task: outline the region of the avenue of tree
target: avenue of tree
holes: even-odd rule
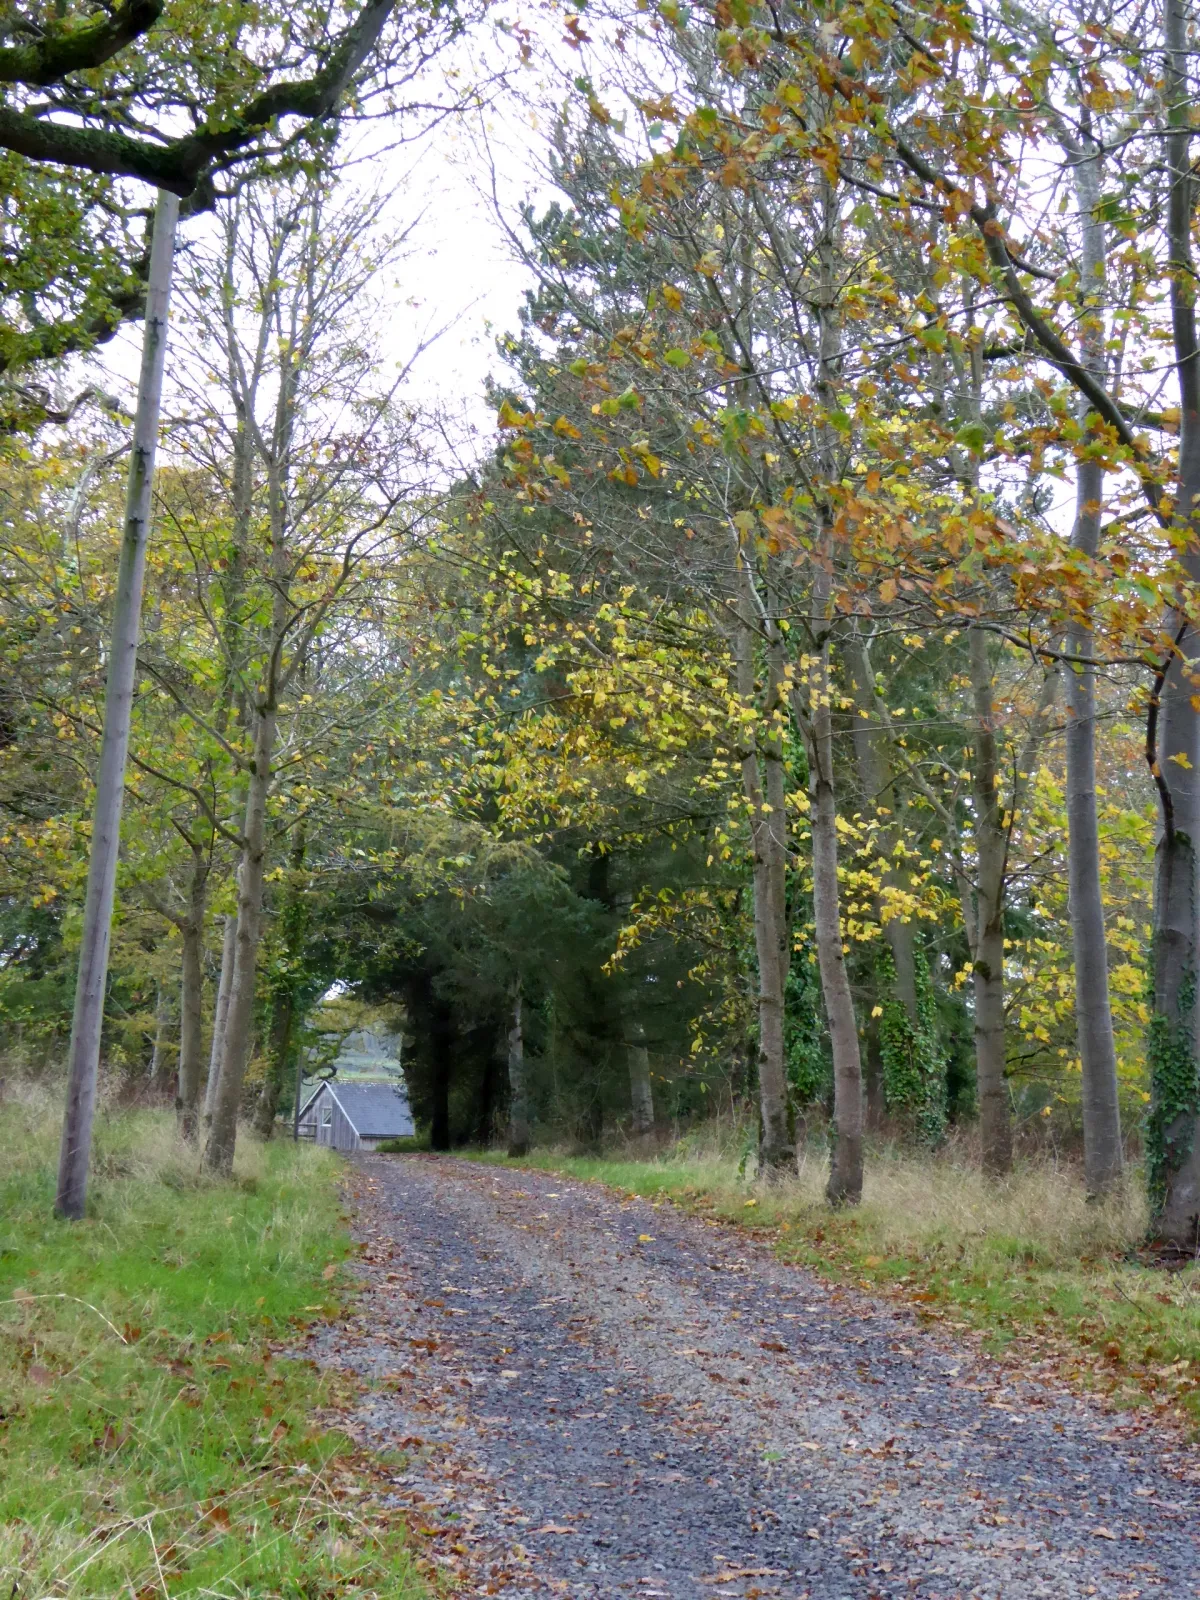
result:
[[[418,406],[381,333],[404,236],[383,163],[373,190],[347,150],[368,117],[411,136],[481,100],[482,88],[434,91],[433,65],[492,20],[439,0],[279,12],[145,0],[102,9],[71,1],[14,12],[0,39],[0,178],[6,195],[0,324],[0,1030],[22,1071],[70,1070],[59,1211],[81,1216],[97,1087],[173,1086],[182,1131],[214,1172],[230,1170],[241,1124],[268,1138],[322,1041],[370,1016],[404,1027],[414,1105],[435,1149],[461,1141],[653,1139],[716,1114],[740,1120],[764,1176],[794,1168],[799,1143],[828,1132],[830,1203],[858,1201],[872,1131],[933,1150],[959,1128],[997,1181],[1039,1140],[1080,1152],[1087,1191],[1101,1197],[1143,1163],[1156,1239],[1186,1251],[1200,1241],[1200,866],[1200,353],[1196,318],[1198,20],[1185,0],[1069,0],[1065,8],[859,0],[807,6],[595,0],[550,41],[505,23],[495,95],[549,121],[542,154],[555,202],[507,221],[532,289],[496,354],[493,435],[451,469],[448,419]],[[136,417],[105,393],[88,351],[140,318],[145,351]]]

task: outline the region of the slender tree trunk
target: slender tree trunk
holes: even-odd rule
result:
[[[58,1216],[75,1221],[84,1215],[98,1073],[125,773],[135,681],[145,560],[152,508],[152,490],[168,329],[169,302],[179,201],[175,196],[160,190],[156,207],[146,305],[142,356],[106,689],[103,729],[69,1060],[69,1076],[55,1207]]]
[[[1006,1065],[1004,963],[1004,917],[1007,835],[1000,793],[1000,779],[993,699],[993,676],[986,631],[973,627],[968,631],[970,675],[975,709],[974,797],[977,867],[976,888],[976,947],[973,953],[973,980],[976,1072],[983,1169],[993,1176],[1007,1175],[1012,1169],[1012,1132]]]
[[[257,961],[261,930],[267,848],[266,813],[271,784],[276,721],[273,699],[256,711],[257,725],[251,772],[248,777],[243,846],[238,876],[238,905],[234,959],[220,1072],[204,1159],[207,1169],[227,1174],[232,1168],[242,1090],[249,1058],[253,1025]]]
[[[180,1054],[176,1106],[181,1135],[191,1143],[197,1139],[203,1055],[203,958],[205,918],[209,864],[203,852],[194,848],[188,909],[179,925],[182,937]]]
[[[507,1064],[510,1096],[508,1152],[509,1158],[519,1158],[527,1154],[530,1147],[531,1135],[528,1087],[524,1054],[521,989],[519,983],[514,986],[510,1027],[507,1036]]]
[[[834,1139],[826,1194],[831,1204],[856,1204],[861,1198],[863,1178],[864,1101],[861,1060],[854,1005],[844,956],[839,894],[836,796],[833,768],[831,693],[828,672],[829,648],[827,640],[809,663],[808,706],[797,706],[797,719],[808,744],[814,924],[823,996],[830,1031],[834,1079]],[[820,599],[821,582],[814,585]]]
[[[631,1106],[631,1131],[634,1138],[644,1140],[654,1133],[655,1122],[653,1095],[649,1064],[649,1054],[644,1037],[644,1030],[639,1022],[634,1027],[634,1038],[627,1048]]]
[[[1106,927],[1102,891],[1095,781],[1095,672],[1091,666],[1067,666],[1064,672],[1066,696],[1066,740],[1069,901],[1074,954],[1077,1035],[1082,1071],[1085,1178],[1089,1194],[1102,1195],[1123,1173],[1123,1154],[1114,1039],[1109,990]],[[1078,511],[1073,543],[1091,557],[1096,554],[1104,473],[1099,461],[1081,461],[1077,470]],[[1071,655],[1091,658],[1095,636],[1085,620],[1072,624],[1067,636]]]
[[[1069,896],[1075,971],[1077,1037],[1081,1063],[1085,1177],[1089,1195],[1100,1196],[1118,1180],[1124,1170],[1115,1050],[1109,990],[1106,928],[1102,892],[1095,782],[1096,679],[1094,667],[1077,663],[1064,665],[1066,700],[1066,766]],[[1105,324],[1106,264],[1105,226],[1095,213],[1100,200],[1102,153],[1091,137],[1090,114],[1085,107],[1081,146],[1073,140],[1072,159],[1082,232],[1082,286],[1090,306],[1081,328],[1080,345],[1083,362],[1099,383],[1106,380]],[[1101,531],[1104,467],[1100,458],[1083,454],[1076,467],[1077,507],[1071,545],[1090,560],[1097,555]],[[1093,630],[1086,612],[1073,622],[1066,633],[1070,654],[1090,660],[1094,649]],[[1084,446],[1099,449],[1102,443],[1090,432]],[[1091,405],[1081,401],[1082,422],[1086,425]]]
[[[790,1126],[784,1042],[784,1001],[785,975],[782,951],[785,910],[783,903],[787,847],[780,848],[786,818],[782,806],[773,813],[761,777],[759,749],[752,745],[741,758],[743,787],[750,813],[755,948],[758,973],[758,1074],[760,1111],[759,1166],[765,1174],[794,1165],[795,1153]],[[738,690],[743,703],[750,707],[755,701],[754,646],[752,577],[744,554],[738,551],[744,589],[737,641]],[[765,713],[766,730],[758,735],[755,745],[768,746],[778,743],[776,691],[771,689]],[[767,780],[773,791],[777,786],[770,755],[761,763],[767,766]],[[783,763],[774,761],[780,780]]]
[[[276,992],[272,1013],[269,1062],[253,1117],[252,1130],[256,1137],[264,1141],[269,1140],[273,1134],[282,1087],[290,1067],[295,1030],[296,1009],[294,990],[290,985],[285,985]]]
[[[435,996],[432,1000],[430,1015],[430,1044],[433,1073],[432,1091],[433,1095],[430,1142],[432,1150],[444,1152],[451,1148],[449,1094],[452,1071],[454,1034],[452,1016],[446,1003]]]
[[[149,1081],[152,1088],[157,1088],[164,1069],[165,1058],[168,1048],[168,1036],[170,1020],[170,1005],[167,992],[163,985],[159,984],[156,991],[155,1022],[155,1033],[150,1064]]]
[[[282,943],[283,971],[273,996],[269,1062],[254,1116],[253,1131],[263,1141],[271,1139],[281,1095],[290,1070],[296,1041],[297,1021],[298,978],[308,923],[308,909],[302,876],[307,846],[307,829],[302,821],[295,827],[289,858],[289,875],[285,901],[279,920]]]
[[[838,877],[837,811],[833,751],[830,639],[833,623],[833,577],[836,548],[832,519],[826,506],[820,544],[812,563],[811,628],[814,644],[803,680],[793,687],[793,706],[808,755],[814,923],[824,1004],[830,1030],[834,1084],[834,1126],[830,1173],[825,1193],[831,1204],[858,1204],[862,1194],[864,1115],[863,1077],[856,1018],[844,956]],[[827,179],[823,185],[824,225],[819,247],[819,302],[820,345],[817,390],[822,406],[834,409],[841,358],[841,332],[838,318],[837,203],[833,185]],[[822,477],[827,484],[837,483],[839,442],[832,428],[822,428],[820,447]]]
[[[1157,848],[1154,924],[1154,1007],[1149,1040],[1152,1100],[1147,1136],[1147,1162],[1154,1230],[1165,1241],[1190,1251],[1200,1247],[1200,1070],[1197,1063],[1196,1011],[1200,944],[1200,885],[1196,855],[1200,842],[1200,722],[1192,664],[1200,654],[1200,635],[1183,616],[1172,614],[1165,625],[1177,646],[1164,679],[1151,699],[1146,748],[1160,796],[1163,822]],[[1190,154],[1193,96],[1189,73],[1189,9],[1183,0],[1164,0],[1168,137],[1165,145],[1169,175],[1167,226],[1174,351],[1180,403],[1179,484],[1173,512],[1177,528],[1187,535],[1181,558],[1193,583],[1200,578],[1200,352],[1198,348],[1192,230],[1197,188]]]
[[[292,1113],[292,1124],[293,1142],[299,1143],[299,1129],[302,1106],[304,1075],[304,1051],[302,1046],[295,1051],[294,1099]]]
[[[214,1011],[211,1045],[203,1114],[206,1133],[211,1126],[222,1065],[226,1027],[236,948],[237,918],[235,914],[225,916],[220,972]]]
[[[877,849],[884,886],[903,895],[909,887],[908,873],[897,857],[897,845],[903,845],[900,802],[893,783],[890,733],[879,720],[878,703],[869,656],[858,623],[850,627],[841,649],[850,678],[855,710],[853,741],[857,769],[864,796],[867,820],[878,820]],[[877,914],[896,971],[892,986],[914,1029],[919,1028],[916,969],[916,930],[912,919],[888,914],[884,898],[876,897]]]

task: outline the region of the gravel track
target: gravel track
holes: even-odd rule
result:
[[[392,1502],[431,1523],[455,1593],[621,1597],[775,1596],[814,1600],[1134,1600],[1140,1596],[1200,1597],[1200,1478],[1194,1453],[1057,1386],[1047,1375],[1020,1375],[892,1302],[828,1286],[738,1230],[552,1175],[441,1158],[361,1158],[349,1179],[369,1287],[352,1322],[318,1334],[315,1355],[374,1380],[350,1427],[374,1451],[399,1451]]]

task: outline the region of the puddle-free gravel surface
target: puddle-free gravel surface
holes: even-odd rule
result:
[[[1057,1600],[1200,1596],[1200,1474],[1188,1449],[1033,1374],[1023,1377],[892,1302],[837,1289],[775,1259],[767,1245],[731,1228],[551,1175],[437,1157],[361,1157],[348,1178],[367,1286],[354,1318],[316,1335],[314,1357],[352,1369],[373,1381],[350,1429],[390,1464],[396,1506],[432,1537],[454,1593],[594,1597],[784,1596],[792,1600]]]

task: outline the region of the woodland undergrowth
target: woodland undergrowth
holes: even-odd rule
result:
[[[538,1149],[522,1162],[735,1223],[770,1240],[780,1257],[812,1268],[827,1277],[913,1301],[922,1319],[942,1324],[951,1335],[981,1335],[986,1348],[1028,1365],[1043,1363],[1081,1387],[1100,1391],[1118,1406],[1176,1414],[1191,1429],[1200,1431],[1200,1263],[1169,1271],[1141,1251],[1148,1218],[1140,1174],[1132,1172],[1122,1190],[1101,1204],[1088,1202],[1077,1168],[1042,1156],[1021,1161],[1009,1180],[985,1179],[968,1150],[952,1142],[938,1155],[881,1142],[870,1151],[862,1205],[834,1211],[823,1198],[828,1152],[816,1142],[802,1150],[797,1176],[760,1183],[743,1164],[744,1140],[714,1128],[648,1158],[625,1149],[588,1157],[553,1148]]]
[[[346,1437],[319,1424],[354,1397],[342,1392],[349,1380],[287,1355],[305,1325],[339,1308],[341,1263],[351,1248],[339,1209],[337,1160],[308,1146],[241,1144],[233,1181],[202,1179],[195,1152],[178,1142],[169,1112],[107,1110],[99,1116],[90,1215],[78,1225],[51,1220],[59,1117],[43,1097],[21,1094],[0,1105],[0,1551],[0,1590],[4,1595],[149,1600],[152,1595],[295,1596],[323,1600],[346,1594],[416,1600],[429,1592],[400,1525],[371,1510],[371,1469]]]

